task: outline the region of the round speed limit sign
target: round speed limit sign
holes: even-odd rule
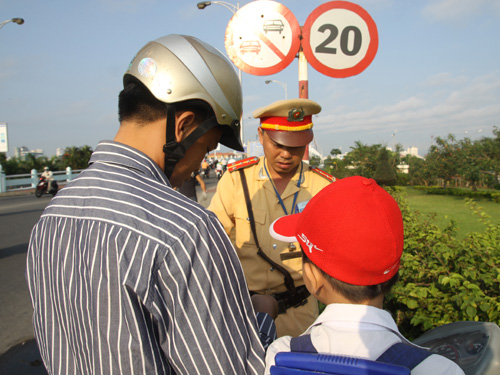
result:
[[[332,1],[321,5],[310,14],[302,30],[302,46],[307,61],[318,71],[328,76],[336,78],[343,78],[359,74],[374,60],[378,47],[378,34],[375,22],[363,8],[355,4],[344,1]]]

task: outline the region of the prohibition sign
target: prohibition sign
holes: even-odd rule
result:
[[[363,8],[355,4],[344,1],[332,1],[321,5],[310,14],[302,30],[302,48],[308,62],[318,71],[328,76],[336,78],[343,78],[359,74],[368,67],[375,57],[378,47],[378,34],[375,22]]]
[[[239,69],[247,73],[255,75],[272,75],[286,68],[294,59],[300,48],[300,27],[296,18],[290,10],[282,4],[269,0],[262,0],[249,3],[236,12],[229,22],[225,33],[225,47],[229,57]]]

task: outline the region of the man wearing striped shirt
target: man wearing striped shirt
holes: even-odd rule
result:
[[[113,141],[103,141],[96,147],[87,169],[60,191],[47,207],[32,232],[28,253],[26,275],[34,311],[34,331],[48,374],[261,374],[264,370],[263,326],[259,328],[240,263],[231,243],[215,215],[173,189],[181,185],[200,164],[203,157],[220,143],[242,151],[239,123],[241,116],[241,88],[238,77],[228,60],[219,52],[200,40],[188,36],[168,35],[144,46],[133,59],[124,77],[124,88],[119,97],[120,127]]]

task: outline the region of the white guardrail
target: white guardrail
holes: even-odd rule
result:
[[[32,189],[36,187],[39,181],[39,177],[41,174],[37,170],[33,169],[30,174],[22,174],[6,176],[3,171],[1,164],[0,166],[0,193],[15,191],[19,191]],[[65,171],[53,171],[53,179],[59,183],[57,184],[64,184],[75,178],[83,169],[79,170],[74,170],[70,167],[67,167]]]

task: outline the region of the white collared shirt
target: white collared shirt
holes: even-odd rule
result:
[[[388,312],[372,306],[348,304],[329,304],[312,326],[308,328],[305,334],[310,334],[313,345],[319,353],[329,353],[338,355],[353,356],[368,359],[375,360],[392,345],[401,341],[412,344],[400,334],[394,320]],[[412,375],[426,375],[430,374],[443,375],[464,375],[463,370],[451,360],[439,355],[431,355],[412,370]],[[266,359],[266,375],[270,373],[270,368],[274,363],[274,357],[279,352],[289,352],[291,336],[284,336],[275,341],[267,350]]]

